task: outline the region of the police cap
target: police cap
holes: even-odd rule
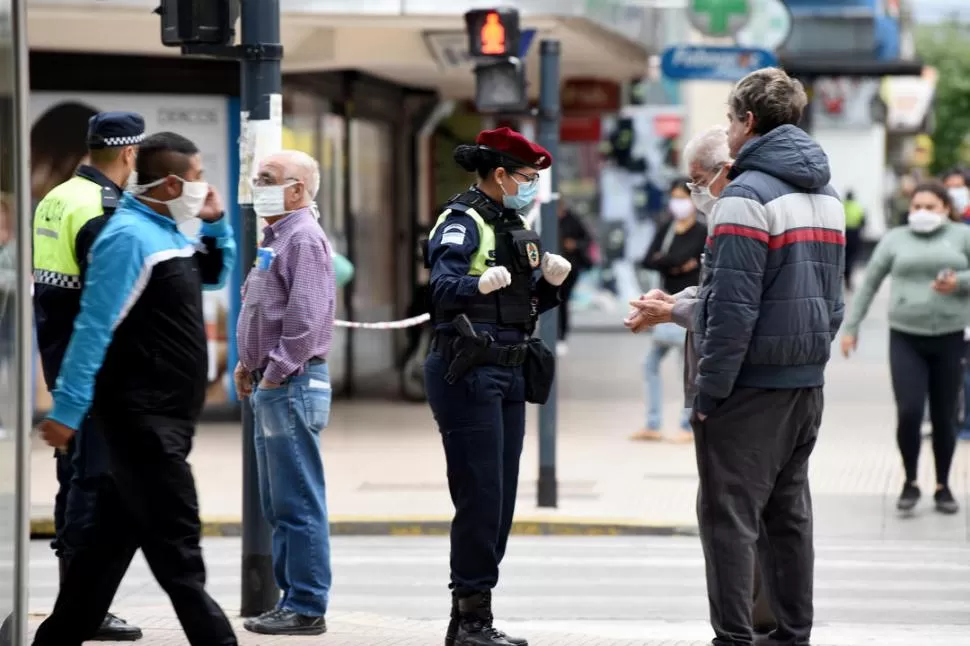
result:
[[[539,170],[548,169],[552,163],[552,156],[546,149],[530,141],[519,133],[507,127],[503,127],[493,130],[480,131],[475,143],[482,147],[498,153],[514,162]]]
[[[117,111],[113,112],[101,112],[90,118],[88,128],[87,143],[89,150],[138,145],[145,137],[145,122],[141,115],[131,112]]]

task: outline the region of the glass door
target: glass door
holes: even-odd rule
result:
[[[353,297],[354,315],[357,320],[367,322],[393,320],[395,312],[395,282],[394,270],[396,254],[394,242],[395,231],[394,212],[393,136],[390,123],[363,119],[353,119],[350,123],[350,164],[351,200],[350,209],[353,231],[351,236],[355,266]],[[388,331],[357,330],[352,337],[355,387],[363,392],[372,392],[387,384],[397,383],[394,335]]]

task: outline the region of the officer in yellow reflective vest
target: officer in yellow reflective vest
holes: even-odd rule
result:
[[[503,646],[528,644],[524,639],[511,637],[492,627],[491,594],[511,529],[525,428],[525,401],[544,403],[551,385],[555,360],[551,351],[531,336],[539,314],[560,304],[559,287],[569,274],[570,264],[559,255],[542,253],[539,238],[519,215],[536,199],[539,172],[553,163],[549,152],[506,127],[480,133],[474,146],[458,146],[454,158],[462,168],[479,176],[476,185],[449,200],[430,234],[424,260],[430,269],[431,313],[435,334],[425,365],[426,394],[443,439],[449,485],[455,511],[451,532],[451,567],[452,613],[445,640],[446,646]]]
[[[104,112],[90,118],[87,136],[90,164],[80,166],[74,177],[52,189],[39,203],[34,215],[33,234],[34,278],[34,308],[38,342],[45,381],[49,390],[53,390],[78,312],[89,252],[102,226],[115,209],[135,164],[138,144],[145,138],[145,125],[142,116],[129,112]],[[73,553],[95,538],[91,536],[96,493],[108,473],[108,457],[99,433],[88,420],[66,450],[56,454],[59,489],[55,502],[55,521],[56,537],[53,546],[60,560],[62,578]],[[93,641],[132,641],[142,638],[141,630],[108,613]]]

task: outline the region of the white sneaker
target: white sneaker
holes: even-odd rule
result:
[[[568,346],[565,341],[558,341],[556,348],[557,356],[562,357],[568,354]]]

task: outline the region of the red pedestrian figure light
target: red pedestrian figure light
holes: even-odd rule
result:
[[[492,12],[487,15],[485,23],[482,27],[480,37],[482,54],[491,55],[501,55],[506,53],[506,32],[504,27],[497,12]]]

